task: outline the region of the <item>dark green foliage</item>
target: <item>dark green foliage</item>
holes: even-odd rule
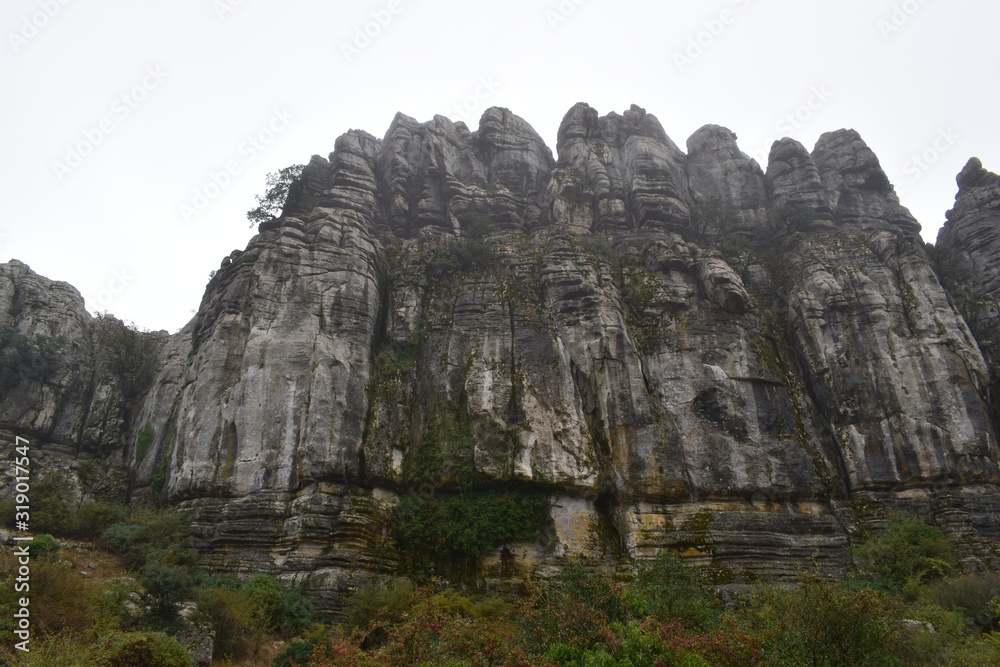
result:
[[[111,634],[103,640],[97,651],[98,658],[95,664],[101,667],[198,667],[187,650],[174,639],[160,632],[120,632]]]
[[[473,482],[473,466],[472,459],[474,451],[471,421],[466,403],[463,399],[457,403],[432,403],[421,438],[413,453],[407,457],[404,471],[407,482],[412,485],[429,482],[469,488]]]
[[[107,528],[116,523],[127,520],[128,510],[122,505],[101,501],[85,501],[75,510],[67,536],[78,539],[97,540]]]
[[[188,520],[185,514],[171,510],[146,510],[134,514],[129,520],[116,523],[108,527],[102,535],[101,540],[109,549],[121,556],[126,566],[132,569],[140,571],[150,564],[161,564],[185,566],[193,566],[196,560],[196,554],[188,545],[189,537]]]
[[[916,518],[902,517],[893,521],[881,532],[873,535],[852,549],[855,564],[861,576],[877,588],[908,593],[913,598],[916,587],[952,572],[956,567],[958,561],[950,544],[940,531]]]
[[[46,534],[35,535],[29,546],[30,557],[34,559],[58,553],[60,549],[60,544],[53,536]]]
[[[255,195],[257,206],[253,209],[247,212],[247,217],[250,222],[251,226],[267,222],[277,217],[281,214],[289,194],[289,190],[301,175],[306,165],[300,164],[294,164],[283,168],[277,172],[269,172],[266,177],[266,188],[264,193]]]
[[[546,494],[537,491],[514,489],[473,491],[458,494],[441,492],[427,498],[408,496],[401,501],[398,512],[398,533],[400,546],[415,572],[446,572],[467,576],[475,574],[479,557],[511,541],[536,539],[548,524]]]
[[[199,615],[211,624],[216,633],[214,651],[217,658],[244,659],[254,654],[270,634],[279,634],[287,638],[295,635],[309,627],[319,619],[313,605],[299,588],[291,589],[285,587],[272,576],[258,574],[243,582],[229,578],[218,578],[216,586],[201,588],[196,596]],[[200,577],[201,584],[211,580],[207,577]]]
[[[329,638],[322,634],[316,634],[310,637],[292,642],[276,655],[272,663],[272,667],[301,667],[307,664],[312,656],[318,644],[322,643]]]
[[[859,591],[843,585],[823,581],[816,577],[805,577],[796,589],[789,591],[767,587],[758,588],[751,606],[742,615],[743,626],[753,635],[765,638],[766,644],[764,664],[794,667],[857,667],[896,666],[901,664],[895,654],[902,630],[898,622],[898,607],[887,596],[865,589]]]
[[[726,231],[727,224],[740,212],[737,207],[724,204],[720,199],[707,199],[709,200],[698,201],[693,204],[690,211],[691,228],[701,239],[705,239],[712,234],[718,234]]]
[[[155,493],[159,494],[162,490],[167,478],[169,470],[169,461],[172,454],[172,433],[163,449],[163,451],[157,471],[151,479],[150,484],[150,489]]]
[[[256,607],[261,610],[261,619],[267,631],[279,633],[287,637],[295,635],[319,619],[314,607],[302,588],[286,588],[273,575],[255,574],[242,584],[241,591],[248,595]]]
[[[493,244],[484,238],[464,237],[441,243],[433,252],[426,262],[427,277],[438,280],[442,280],[456,277],[460,275],[484,272],[490,269],[496,265],[497,257]]]
[[[179,604],[190,597],[194,591],[196,571],[196,553],[187,546],[189,538],[187,518],[183,514],[168,510],[149,510],[134,514],[131,519],[113,524],[104,531],[101,540],[108,548],[121,556],[124,564],[134,571],[140,572],[140,582],[152,598],[149,610],[142,622],[146,627],[172,631],[178,627],[177,611]]]
[[[769,231],[773,233],[782,233],[798,231],[808,226],[815,218],[815,213],[805,206],[780,206],[769,209],[767,223]]]
[[[350,596],[346,608],[348,627],[353,630],[364,630],[377,618],[391,625],[399,622],[405,612],[409,611],[413,605],[416,588],[409,579],[401,577],[393,579],[385,585],[370,585],[361,587]]]
[[[32,336],[25,335],[12,325],[6,324],[0,327],[0,400],[6,398],[12,390],[26,380],[32,380],[43,382],[48,379],[58,366],[56,343],[52,339],[36,335]]]
[[[677,555],[668,551],[661,551],[654,560],[640,563],[635,579],[630,586],[630,600],[635,608],[633,613],[641,618],[650,616],[663,620],[678,619],[685,627],[707,629],[715,625],[722,606],[708,581],[698,569],[685,565]]]
[[[264,629],[262,610],[256,606],[250,595],[243,591],[224,588],[211,588],[198,591],[196,599],[199,616],[210,623],[216,634],[213,649],[213,657],[221,659],[233,659],[242,660],[252,655],[262,642]]]
[[[123,401],[123,410],[126,417],[130,416],[131,411],[149,388],[157,369],[157,359],[160,347],[160,343],[153,333],[141,330],[110,315],[105,314],[97,316],[94,322],[94,335],[102,369],[106,377],[119,392]]]
[[[31,494],[32,501],[31,526],[33,530],[49,533],[60,536],[68,535],[71,530],[73,523],[74,508],[68,497],[68,491],[70,484],[68,476],[59,469],[41,477],[32,485]]]
[[[996,630],[1000,617],[1000,573],[968,575],[936,581],[928,588],[927,597],[935,603],[946,609],[960,611],[982,631]]]
[[[135,459],[137,463],[141,463],[145,456],[155,436],[155,431],[150,425],[146,425],[138,430],[135,448]]]
[[[148,627],[171,631],[178,628],[177,612],[181,603],[190,598],[194,591],[194,574],[189,567],[153,562],[144,567],[139,581],[152,599],[145,622]]]

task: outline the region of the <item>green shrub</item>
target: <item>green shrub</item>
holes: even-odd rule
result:
[[[1000,664],[1000,633],[989,633],[977,639],[968,641],[964,646],[957,650],[949,662],[948,666],[963,667],[995,667]]]
[[[36,559],[47,556],[57,554],[61,547],[60,543],[52,536],[48,534],[35,535],[29,545],[29,554],[32,559]]]
[[[478,558],[508,542],[535,539],[548,526],[547,497],[543,492],[524,490],[486,490],[458,494],[441,492],[428,498],[409,496],[401,501],[398,512],[398,536],[400,546],[415,571],[447,573],[461,577],[474,575],[478,568]]]
[[[349,597],[346,607],[348,627],[353,630],[366,630],[377,620],[387,625],[397,624],[404,614],[410,610],[415,602],[416,588],[410,580],[405,578],[396,578],[384,585],[367,585],[360,588]]]
[[[62,536],[68,533],[72,525],[73,515],[75,510],[68,497],[67,490],[72,487],[69,478],[62,470],[56,470],[40,477],[32,486],[31,493],[32,504],[31,521],[32,530]]]
[[[72,515],[67,532],[70,537],[81,539],[97,540],[107,528],[116,523],[126,521],[128,516],[128,509],[123,505],[101,501],[84,501]]]
[[[266,631],[263,609],[255,603],[251,595],[243,591],[220,588],[211,588],[198,591],[196,598],[199,616],[210,623],[216,634],[213,654],[214,658],[243,660],[250,657],[256,653],[263,641]]]
[[[314,623],[318,621],[319,617],[314,606],[305,593],[302,587],[287,588],[273,576],[261,574],[254,574],[239,589],[249,596],[260,611],[268,632],[278,632],[286,637],[294,636]]]
[[[433,252],[425,264],[428,276],[438,280],[452,278],[465,274],[484,272],[496,265],[497,257],[493,244],[483,238],[469,236],[441,243]]]
[[[135,459],[136,463],[141,463],[144,459],[149,447],[152,443],[155,435],[155,431],[150,425],[145,425],[138,430],[135,448]]]
[[[640,563],[635,578],[627,588],[627,596],[635,608],[633,612],[639,618],[650,616],[665,620],[676,619],[688,628],[706,628],[714,626],[721,611],[721,605],[708,581],[697,568],[685,565],[677,555],[668,551],[660,551],[654,560]]]
[[[189,652],[173,638],[165,634],[157,632],[117,632],[109,635],[102,641],[96,651],[97,658],[94,664],[104,667],[198,667]]]
[[[11,650],[12,644],[6,643],[0,649],[0,663],[22,667],[95,667],[96,661],[93,654],[91,637],[69,633],[64,633],[31,638],[30,652]]]
[[[0,326],[0,399],[5,398],[25,380],[46,381],[58,367],[58,340],[35,335],[31,336],[22,333],[15,327],[9,324]]]
[[[998,619],[998,610],[993,600],[1000,595],[1000,573],[966,575],[954,578],[947,578],[934,583],[929,587],[927,595],[930,600],[947,609],[960,611],[982,631],[993,629]]]
[[[151,598],[145,621],[146,626],[155,629],[174,631],[179,628],[177,613],[182,602],[188,599],[194,593],[194,578],[190,568],[180,566],[155,563],[149,563],[143,569],[140,582]]]
[[[942,577],[955,569],[958,561],[950,544],[940,531],[916,518],[903,517],[893,521],[882,531],[872,536],[853,548],[852,552],[859,575],[878,588],[906,593],[908,597],[915,598],[920,586],[934,579]]]
[[[902,631],[898,621],[898,610],[886,595],[866,589],[853,591],[848,586],[826,582],[812,576],[804,578],[797,588],[787,591],[767,586],[758,587],[750,607],[741,614],[743,628],[751,635],[765,639],[764,664],[822,667],[870,667],[900,664],[895,655]]]
[[[328,641],[328,637],[317,634],[315,636],[292,642],[276,655],[272,663],[272,667],[300,667],[306,665],[310,660],[319,643]]]
[[[134,514],[130,519],[112,524],[102,534],[101,541],[112,551],[121,556],[126,566],[134,570],[141,570],[150,563],[192,566],[196,563],[196,553],[187,546],[190,538],[187,515],[171,510],[162,510],[147,510]]]

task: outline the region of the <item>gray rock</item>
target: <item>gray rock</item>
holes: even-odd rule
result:
[[[557,163],[530,125],[503,108],[486,110],[477,131],[439,116],[424,124],[398,114],[382,141],[357,130],[338,138],[330,158],[313,157],[290,194],[281,217],[263,225],[244,251],[229,254],[209,284],[195,319],[161,346],[158,375],[128,425],[89,416],[113,413],[114,401],[85,372],[93,366],[88,317],[71,287],[53,287],[18,263],[0,267],[0,297],[13,304],[15,286],[34,297],[15,325],[27,333],[45,326],[68,326],[58,378],[21,386],[0,404],[7,432],[45,424],[41,450],[125,440],[136,494],[152,489],[193,513],[193,532],[204,564],[217,571],[270,573],[306,586],[326,610],[340,610],[346,592],[397,567],[392,512],[403,493],[448,493],[465,484],[523,484],[550,494],[552,540],[512,544],[482,562],[482,575],[493,581],[550,575],[567,557],[586,555],[624,565],[667,547],[711,568],[716,580],[738,586],[755,576],[790,578],[807,562],[827,576],[844,574],[853,537],[896,509],[920,513],[958,541],[967,562],[988,562],[1000,541],[996,407],[986,399],[995,374],[988,326],[970,330],[936,277],[912,217],[899,203],[877,160],[855,132],[824,134],[813,153],[789,138],[775,143],[766,172],[740,151],[730,130],[708,125],[691,136],[685,156],[654,117],[638,107],[602,117],[581,103],[567,113],[559,130]],[[960,196],[941,241],[967,257],[991,294],[1000,279],[993,227],[1000,180],[973,164],[962,173]],[[141,459],[133,446],[138,429],[148,426],[155,435]]]

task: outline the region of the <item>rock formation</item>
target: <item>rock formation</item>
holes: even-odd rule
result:
[[[47,282],[16,262],[0,268],[1,321],[21,333],[60,337],[58,373],[24,381],[0,402],[4,433],[28,432],[54,450],[84,454],[120,452],[131,471],[133,493],[147,492],[153,481],[164,499],[194,511],[196,537],[206,565],[229,572],[268,572],[308,584],[328,609],[337,609],[345,590],[396,567],[392,510],[402,495],[515,484],[547,493],[553,530],[536,541],[510,544],[480,565],[487,578],[541,576],[569,556],[622,564],[668,547],[710,568],[719,583],[789,576],[806,567],[834,576],[845,571],[850,540],[895,509],[918,511],[961,542],[970,568],[993,558],[1000,541],[996,404],[990,388],[998,370],[997,308],[964,313],[941,285],[915,220],[900,203],[876,157],[854,130],[823,134],[812,153],[790,138],[774,142],[766,171],[740,151],[731,130],[707,125],[688,139],[686,155],[643,108],[605,116],[581,103],[569,110],[559,129],[557,161],[529,124],[504,109],[489,109],[476,132],[440,116],[424,124],[398,114],[382,141],[357,130],[341,136],[329,158],[314,156],[291,191],[282,215],[221,263],[192,322],[160,347],[158,371],[142,403],[126,414],[94,370],[89,317],[73,288]],[[977,281],[962,283],[980,304],[1000,293],[1000,238],[996,222],[1000,180],[974,161],[959,176],[960,194],[938,245],[965,256]],[[134,447],[139,429],[153,432],[149,447]]]

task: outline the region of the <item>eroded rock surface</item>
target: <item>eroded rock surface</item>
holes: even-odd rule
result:
[[[681,152],[654,116],[639,108],[604,116],[580,103],[567,112],[558,135],[558,162],[528,123],[504,109],[489,109],[475,132],[440,116],[424,124],[399,114],[381,141],[359,130],[343,135],[328,158],[314,157],[292,189],[282,217],[264,224],[246,248],[224,258],[192,322],[162,345],[158,377],[129,423],[94,432],[125,440],[137,494],[164,472],[162,496],[196,512],[195,529],[206,564],[221,570],[269,572],[308,584],[328,609],[337,609],[349,589],[396,566],[392,511],[402,494],[513,484],[546,492],[553,529],[544,540],[513,544],[482,563],[484,577],[544,576],[567,557],[588,556],[626,564],[666,546],[712,568],[717,582],[790,576],[807,566],[833,575],[845,571],[850,539],[897,507],[918,511],[961,541],[971,564],[991,558],[1000,538],[996,414],[987,397],[995,369],[977,341],[939,282],[911,214],[902,206],[873,153],[853,130],[824,134],[812,153],[790,138],[775,142],[766,171],[739,150],[734,133],[714,125],[697,131]],[[941,242],[967,255],[993,297],[1000,282],[1000,248],[991,248],[1000,180],[971,163]],[[53,403],[42,386],[26,385],[3,402],[5,429],[34,429],[55,444],[78,444],[92,422],[79,414],[95,400],[68,379],[49,381],[65,395]],[[73,345],[59,353],[84,372],[89,318],[68,286],[15,322],[24,332],[71,312]],[[0,274],[3,299],[45,289],[21,264],[10,264]],[[156,433],[140,458],[133,442],[141,427]]]

